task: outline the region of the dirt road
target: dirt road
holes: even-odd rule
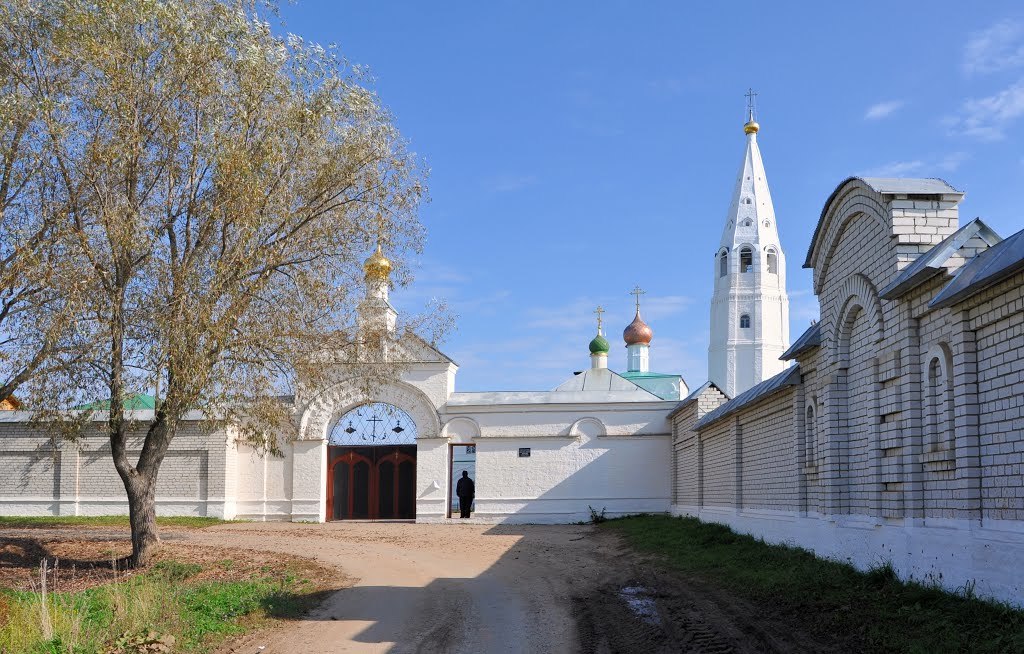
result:
[[[303,527],[289,524],[233,525],[188,533],[186,537],[198,544],[250,548],[310,556],[355,578],[354,585],[331,596],[323,606],[306,619],[269,634],[257,634],[235,643],[226,651],[275,653],[294,652],[566,652],[578,650],[571,598],[580,581],[598,576],[595,563],[615,557],[604,543],[587,537],[590,527],[539,527],[511,528],[464,525],[438,526],[405,524],[335,523]]]
[[[330,523],[325,525],[265,524],[232,524],[175,534],[171,537],[200,545],[252,549],[312,557],[350,577],[353,585],[331,595],[321,607],[306,618],[272,631],[251,634],[221,650],[226,653],[257,654],[360,652],[709,652],[824,651],[823,647],[785,625],[776,624],[766,612],[711,589],[698,588],[669,577],[630,552],[613,535],[589,526],[536,526],[422,525],[399,523]]]

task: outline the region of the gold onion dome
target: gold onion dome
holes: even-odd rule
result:
[[[631,345],[640,344],[649,345],[653,337],[653,331],[642,319],[638,310],[634,319],[626,328],[623,333],[623,337],[626,345]]]
[[[364,261],[364,268],[365,274],[368,279],[387,279],[392,269],[392,263],[384,256],[380,245],[378,244],[376,251]]]
[[[756,134],[759,130],[759,124],[751,118],[744,126],[744,130],[745,134]]]

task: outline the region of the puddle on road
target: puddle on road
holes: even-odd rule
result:
[[[660,625],[660,619],[657,612],[655,600],[651,594],[651,590],[642,586],[628,586],[622,588],[619,592],[620,597],[623,599],[632,612],[645,622],[652,625]]]

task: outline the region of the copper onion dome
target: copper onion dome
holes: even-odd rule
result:
[[[623,333],[624,340],[627,346],[630,345],[640,344],[649,345],[653,337],[653,330],[642,320],[638,309],[635,318],[626,328]]]

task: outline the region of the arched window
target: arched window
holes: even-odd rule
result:
[[[740,252],[740,271],[744,273],[753,272],[753,255],[752,250],[748,247],[743,247]]]
[[[752,203],[752,199],[748,197],[744,199],[744,204],[749,205],[753,204]]]
[[[750,316],[746,314],[742,314],[740,318],[740,328],[750,328]]]
[[[728,272],[728,255],[727,251],[723,251],[719,256],[719,277],[725,277]]]
[[[952,432],[953,421],[952,390],[945,367],[945,363],[940,357],[936,356],[929,361],[925,389],[925,414],[926,446],[929,451],[948,449]]]
[[[415,444],[417,433],[416,425],[408,413],[392,405],[383,403],[371,403],[356,407],[345,413],[338,421],[331,432],[329,440],[329,445],[369,446]]]
[[[815,465],[816,436],[815,413],[813,404],[807,407],[805,421],[805,466],[811,466]]]
[[[777,252],[773,249],[769,249],[767,253],[767,272],[770,274],[778,274],[778,257]]]
[[[750,219],[746,219],[742,223],[744,227],[749,227],[752,225],[752,221]]]

